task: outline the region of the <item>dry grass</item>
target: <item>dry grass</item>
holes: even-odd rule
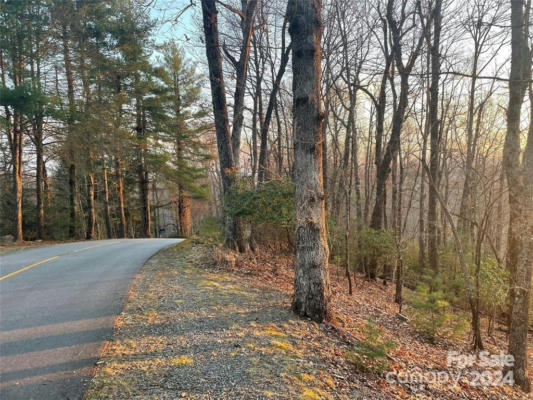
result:
[[[258,283],[256,277],[221,270],[214,264],[210,248],[183,244],[159,253],[145,265],[134,282],[123,311],[116,323],[113,338],[105,348],[93,379],[85,396],[86,400],[122,399],[358,399],[364,393],[366,399],[381,398],[359,388],[357,382],[346,382],[349,366],[342,357],[344,350],[342,341],[326,332],[326,326],[298,319],[289,310],[290,298],[286,293]],[[341,365],[331,369],[331,358],[336,358]]]

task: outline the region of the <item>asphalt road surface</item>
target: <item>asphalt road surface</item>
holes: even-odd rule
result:
[[[178,243],[180,239],[125,239],[70,243],[36,248],[11,253],[0,257],[0,400],[39,400],[80,399],[83,395],[104,342],[111,337],[115,317],[121,312],[123,302],[133,278],[141,266],[160,249]]]

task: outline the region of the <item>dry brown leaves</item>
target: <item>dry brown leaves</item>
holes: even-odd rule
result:
[[[362,387],[372,390],[376,396],[391,399],[522,399],[531,397],[508,385],[496,386],[470,386],[471,379],[462,378],[455,384],[426,384],[423,388],[406,383],[387,383],[386,374],[374,374],[357,371],[346,362],[344,355],[348,347],[348,343],[363,339],[363,328],[369,320],[382,330],[385,339],[393,340],[397,345],[389,354],[389,370],[397,372],[451,371],[447,368],[447,355],[449,351],[456,351],[462,354],[471,354],[468,332],[464,338],[452,342],[443,340],[436,344],[427,343],[414,329],[410,322],[397,316],[398,307],[393,301],[393,287],[374,282],[369,282],[359,277],[355,278],[354,292],[352,296],[348,295],[346,279],[342,271],[334,265],[330,265],[330,274],[335,322],[331,325],[322,325],[322,331],[326,333],[329,339],[311,334],[307,336],[308,348],[301,351],[318,352],[327,365],[326,369],[334,380],[333,385],[336,389],[348,391],[350,386]],[[293,256],[261,248],[250,254],[238,254],[219,247],[207,252],[208,256],[204,259],[205,266],[211,264],[212,268],[231,272],[239,275],[257,287],[274,288],[287,294],[286,305],[289,306],[293,288],[294,269],[294,260]],[[492,338],[484,338],[486,350],[493,354],[506,353],[506,336],[501,327],[496,327]],[[533,352],[530,352],[530,366],[533,361]],[[533,376],[531,369],[529,375]]]

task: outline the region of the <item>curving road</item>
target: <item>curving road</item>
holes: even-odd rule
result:
[[[70,243],[36,248],[12,253],[0,257],[0,400],[41,400],[78,399],[82,397],[103,344],[111,335],[115,317],[121,312],[123,300],[136,273],[146,260],[162,248],[178,243],[181,239],[125,239]]]

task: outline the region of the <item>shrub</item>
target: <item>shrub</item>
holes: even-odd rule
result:
[[[488,330],[490,335],[492,330],[494,321],[497,315],[498,311],[504,308],[508,299],[509,283],[508,270],[500,266],[497,260],[492,256],[485,256],[481,261],[480,275],[479,279],[480,283],[479,293],[481,310],[487,314],[488,318]]]
[[[284,250],[292,249],[294,245],[294,232],[293,228],[295,211],[294,198],[294,186],[292,182],[284,180],[273,180],[262,183],[255,187],[248,180],[240,180],[233,188],[227,200],[225,211],[228,215],[240,218],[253,225],[252,233],[254,243],[271,247],[275,247],[279,250]]]
[[[449,303],[446,298],[446,290],[441,289],[440,279],[436,278],[433,284],[437,289],[430,290],[429,286],[421,283],[408,301],[413,309],[413,323],[416,329],[427,338],[430,342],[435,343],[438,337],[453,337],[462,334],[468,325],[464,315],[460,314],[454,314]]]
[[[395,347],[396,343],[393,341],[383,339],[383,331],[379,328],[369,321],[368,321],[364,328],[364,338],[355,345],[353,351],[346,352],[345,357],[350,362],[358,369],[371,372],[384,372],[388,367],[387,352]]]
[[[403,279],[405,285],[411,288],[415,288],[421,276],[421,272],[419,262],[419,247],[417,241],[408,241],[402,251],[403,267],[404,274]]]
[[[287,227],[292,226],[294,219],[294,183],[284,180],[272,180],[259,184],[255,189],[247,180],[240,180],[233,188],[229,196],[225,212],[229,215],[246,219],[250,222],[257,224],[270,224],[283,227]]]
[[[331,261],[339,267],[345,265],[346,257],[346,251],[345,228],[344,224],[339,224],[337,218],[328,216],[327,220],[328,238],[328,244],[330,252]],[[356,221],[352,220],[350,225],[351,227],[349,235],[348,251],[350,263],[349,268],[353,268],[357,263],[359,259],[358,254],[359,250],[358,249],[359,245],[357,241],[359,236],[356,227]]]
[[[196,239],[200,242],[206,244],[213,244],[211,245],[222,243],[224,239],[224,236],[222,227],[218,221],[215,216],[208,216],[202,220],[198,227],[198,231]]]
[[[386,264],[394,266],[397,255],[397,249],[392,230],[375,230],[371,228],[366,228],[361,230],[360,234],[359,243],[358,260],[361,264],[365,260],[373,259],[377,260],[378,267],[381,267]]]

